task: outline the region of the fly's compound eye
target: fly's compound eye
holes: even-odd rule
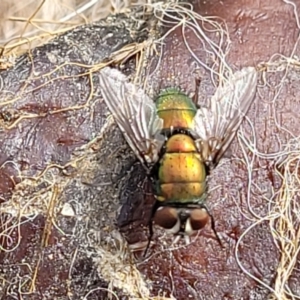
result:
[[[194,232],[199,230],[203,228],[207,223],[210,217],[209,216],[208,212],[204,209],[197,208],[190,211],[190,215],[186,222],[185,231],[186,234],[189,235],[193,234]]]
[[[164,228],[167,232],[175,234],[179,232],[180,228],[180,220],[176,209],[171,207],[159,207],[156,212],[153,219],[155,223],[156,224]]]

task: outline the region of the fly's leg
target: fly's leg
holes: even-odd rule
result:
[[[159,206],[159,204],[157,200],[152,209],[151,218],[149,220],[148,226],[149,230],[149,234],[148,241],[145,251],[143,255],[143,257],[146,257],[147,252],[150,246],[151,241],[153,237],[154,232],[153,229],[153,217],[155,213]]]
[[[144,258],[146,258],[146,255],[150,246],[151,241],[154,233],[153,230],[153,222],[152,217],[149,222],[149,235],[147,245],[143,255]]]
[[[199,89],[201,81],[199,74],[196,74],[195,81],[195,92],[192,98],[193,101],[196,106],[198,106],[198,101]]]
[[[213,216],[209,211],[205,205],[203,205],[202,208],[204,208],[207,212],[209,216],[211,219],[211,226],[214,233],[219,244],[221,248],[224,248],[222,244],[221,240],[215,228],[215,221]]]

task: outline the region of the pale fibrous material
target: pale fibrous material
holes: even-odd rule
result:
[[[159,153],[165,139],[160,132],[164,121],[157,116],[155,103],[143,90],[132,83],[119,70],[106,67],[100,71],[100,84],[101,92],[105,102],[113,115],[126,140],[136,155],[142,162],[146,162],[148,166],[156,163],[159,157]],[[255,95],[257,83],[257,72],[255,68],[251,67],[246,67],[241,70],[236,72],[223,84],[218,87],[214,95],[210,100],[210,107],[199,107],[194,119],[191,133],[195,138],[198,149],[201,154],[204,161],[209,164],[220,159],[232,140],[251,104]]]

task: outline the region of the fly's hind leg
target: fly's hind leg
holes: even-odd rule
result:
[[[193,73],[193,78],[195,82],[195,89],[193,97],[192,95],[192,100],[194,104],[198,107],[200,105],[198,104],[199,98],[199,94],[201,79],[200,70],[197,68],[196,67]]]

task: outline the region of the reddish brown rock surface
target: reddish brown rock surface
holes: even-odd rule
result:
[[[81,27],[20,58],[12,69],[0,73],[1,83],[0,106],[1,142],[0,159],[1,231],[0,276],[1,280],[0,299],[78,299],[109,299],[113,291],[122,299],[144,299],[161,296],[178,299],[268,299],[290,299],[288,293],[300,296],[299,265],[296,261],[298,244],[297,201],[298,178],[297,167],[299,148],[299,66],[298,27],[295,13],[300,7],[299,0],[293,5],[280,1],[231,1],[223,3],[218,1],[194,2],[194,10],[203,17],[217,16],[219,24],[227,25],[230,41],[227,61],[234,70],[247,66],[256,66],[260,74],[257,95],[239,134],[232,144],[230,159],[223,159],[210,176],[209,185],[211,189],[207,203],[216,221],[216,228],[222,239],[222,250],[208,225],[190,246],[171,246],[172,240],[155,228],[154,242],[145,261],[133,263],[122,249],[123,245],[114,225],[120,197],[128,208],[123,210],[119,219],[129,240],[138,236],[142,240],[148,238],[137,224],[144,221],[149,212],[144,212],[140,201],[143,189],[132,180],[145,178],[143,168],[134,164],[135,158],[108,114],[97,85],[97,71],[93,72],[89,66],[101,63],[113,52],[130,43],[144,41],[149,37],[146,29],[153,25],[153,19],[136,29],[138,23],[122,16],[99,25]],[[161,56],[154,55],[148,59],[144,71],[154,95],[159,89],[177,85],[188,93],[194,93],[196,79],[200,80],[200,104],[213,95],[214,89],[209,72],[200,66],[197,59],[210,64],[215,58],[205,50],[188,25],[185,31],[179,26],[164,38],[164,49],[157,47]],[[210,38],[217,42],[220,33],[212,32],[213,27],[201,20]],[[136,63],[133,58],[127,62],[125,71],[129,74]],[[174,25],[158,24],[161,33],[167,32]],[[176,15],[172,14],[164,20],[173,22]],[[136,220],[131,224],[126,222],[130,217]],[[296,258],[289,261],[288,253]]]

